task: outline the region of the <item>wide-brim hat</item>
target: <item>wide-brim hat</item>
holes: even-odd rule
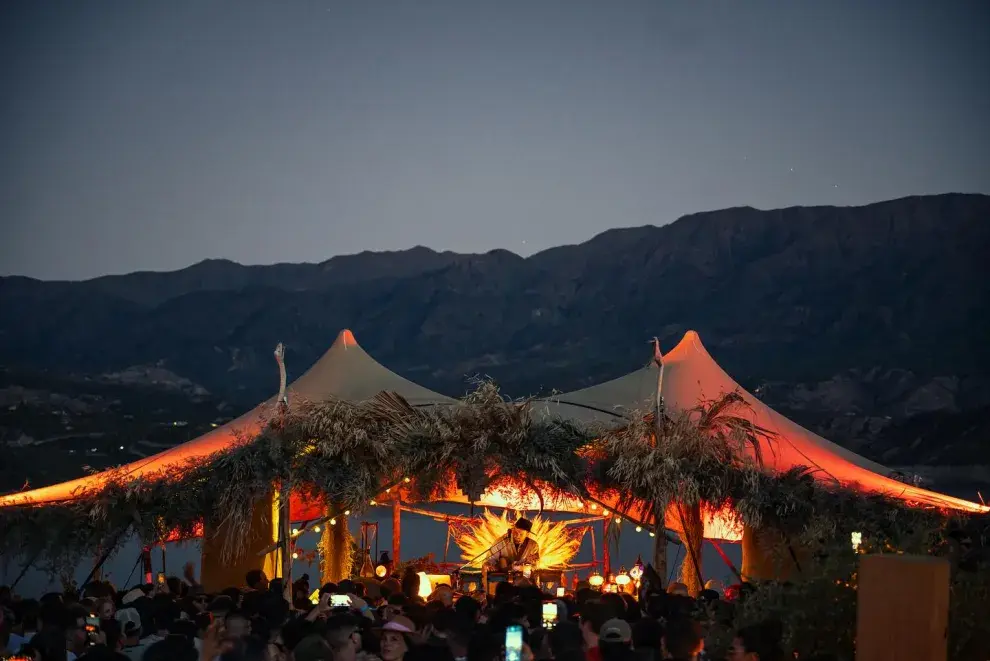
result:
[[[416,624],[409,618],[402,615],[398,615],[386,622],[378,629],[380,632],[391,631],[406,634],[416,634]]]
[[[525,518],[520,517],[515,523],[514,526],[515,529],[523,530],[529,533],[532,529],[532,522]]]

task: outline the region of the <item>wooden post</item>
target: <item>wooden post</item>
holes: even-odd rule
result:
[[[288,480],[282,483],[275,495],[278,500],[278,533],[280,560],[280,575],[282,582],[284,598],[291,604],[293,600],[292,575],[291,499],[291,492]],[[280,341],[273,352],[279,368],[280,382],[278,397],[276,404],[276,414],[279,418],[280,424],[288,411],[288,403],[286,391],[287,385],[287,373],[284,361],[284,346]]]
[[[947,636],[950,593],[949,585],[950,569],[947,559],[927,556],[889,555],[865,555],[861,557],[858,575],[856,661],[886,661],[894,659],[906,661],[945,661],[947,657]]]
[[[611,566],[609,526],[612,524],[612,517],[610,515],[603,518],[603,570],[602,574],[607,581],[611,570]]]
[[[278,504],[278,531],[280,543],[280,575],[284,589],[288,588],[291,604],[292,562],[292,544],[291,525],[290,504],[291,496],[289,490],[283,486],[283,489],[277,492]]]
[[[700,507],[700,503],[689,505],[679,502],[676,505],[685,547],[685,557],[681,566],[681,580],[686,585],[691,596],[697,597],[703,588],[703,580],[701,562],[704,533],[704,526]]]
[[[662,513],[657,515],[660,519],[654,527],[654,541],[652,565],[660,577],[663,583],[663,587],[666,588],[669,574],[667,560],[667,535]]]
[[[392,503],[392,525],[393,529],[392,542],[392,557],[393,567],[397,567],[400,561],[401,543],[401,502],[397,494]]]
[[[653,567],[659,575],[665,587],[668,580],[666,522],[667,503],[663,503],[662,507],[654,507],[654,532]],[[657,437],[664,432],[664,419],[665,411],[662,393],[664,368],[663,357],[658,338],[653,337],[653,359],[658,371],[655,401],[655,407],[654,426]]]

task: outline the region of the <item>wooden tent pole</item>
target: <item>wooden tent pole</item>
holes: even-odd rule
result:
[[[392,542],[392,558],[393,566],[397,566],[400,562],[401,544],[401,503],[398,493],[392,503],[392,525],[393,529]]]
[[[609,574],[611,573],[611,559],[609,539],[609,527],[612,523],[612,516],[603,517],[603,553],[602,557],[603,569],[602,575],[607,579]]]
[[[666,518],[667,503],[663,503],[661,507],[654,507],[654,532],[653,565],[662,581],[668,581],[667,549],[668,541],[665,518]],[[653,359],[658,369],[658,374],[656,390],[654,423],[655,427],[655,433],[658,437],[664,430],[664,406],[662,392],[664,364],[658,338],[654,336],[653,341],[654,354]]]
[[[278,534],[280,562],[280,571],[283,589],[283,596],[292,604],[292,568],[291,545],[291,513],[290,509],[291,493],[288,479],[280,485],[277,493],[278,501]],[[280,377],[280,384],[276,408],[276,414],[281,420],[288,411],[287,390],[287,375],[284,360],[284,347],[283,343],[277,343],[274,353],[279,369]]]

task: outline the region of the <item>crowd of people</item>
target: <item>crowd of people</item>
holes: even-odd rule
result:
[[[716,590],[706,590],[695,600],[676,584],[665,591],[644,590],[638,600],[629,594],[601,593],[584,584],[557,599],[525,581],[499,583],[492,596],[480,592],[461,594],[442,584],[426,599],[420,597],[420,577],[412,571],[382,581],[350,580],[327,584],[312,593],[305,575],[288,590],[259,571],[248,572],[244,586],[208,595],[194,579],[189,565],[182,580],[177,577],[120,591],[104,581],[87,584],[79,593],[49,593],[38,599],[21,599],[0,586],[0,650],[12,658],[36,661],[495,661],[506,659],[506,630],[522,631],[519,661],[555,660],[564,661],[643,661],[712,659],[704,650],[706,630],[715,619],[731,623],[733,604]],[[780,627],[766,623],[737,631],[727,661],[781,661]],[[555,603],[556,618],[548,618],[544,604]]]

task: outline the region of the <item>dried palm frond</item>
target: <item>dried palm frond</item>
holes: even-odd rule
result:
[[[533,525],[529,536],[536,542],[539,549],[539,558],[533,569],[561,569],[567,567],[569,562],[579,551],[581,539],[580,532],[569,528],[565,523],[557,523],[536,515],[529,519]],[[462,550],[462,559],[466,562],[479,561],[491,547],[501,541],[512,528],[516,518],[510,518],[506,510],[499,516],[486,510],[478,521],[459,525],[455,532],[455,541]]]

